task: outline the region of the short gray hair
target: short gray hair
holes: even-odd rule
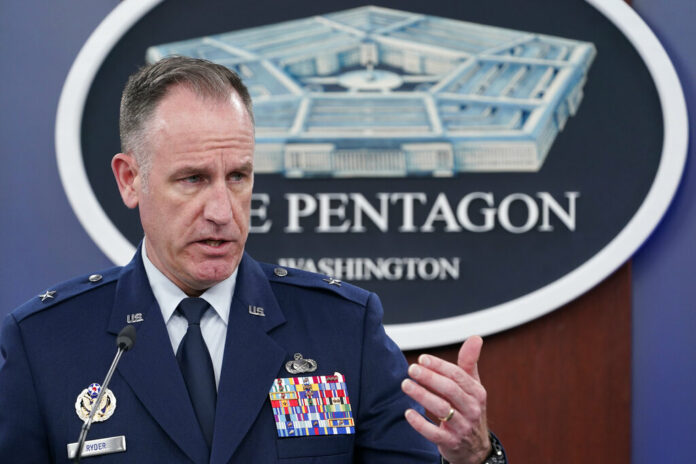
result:
[[[146,180],[151,161],[145,146],[147,125],[159,102],[164,98],[172,86],[183,85],[202,98],[211,98],[222,101],[227,100],[234,91],[238,94],[246,108],[253,123],[253,111],[251,98],[247,89],[238,75],[227,67],[206,60],[179,56],[172,56],[141,68],[129,78],[122,95],[119,124],[122,153],[133,153],[142,171],[142,175]]]

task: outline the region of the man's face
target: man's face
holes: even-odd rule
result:
[[[250,205],[253,182],[254,129],[250,118],[239,96],[235,92],[230,100],[223,102],[200,98],[185,87],[178,86],[171,89],[159,104],[148,126],[147,148],[152,159],[145,186],[140,172],[135,176],[133,186],[146,239],[147,254],[153,264],[186,293],[194,297],[231,275],[240,262],[249,229]]]

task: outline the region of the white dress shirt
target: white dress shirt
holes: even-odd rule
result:
[[[210,304],[213,310],[207,310],[202,317],[200,325],[203,338],[208,348],[213,365],[216,388],[219,384],[230,309],[236,283],[237,269],[233,274],[225,280],[206,290],[200,297]],[[148,258],[145,245],[145,240],[142,242],[142,256],[145,269],[153,293],[162,313],[173,349],[175,354],[188,328],[188,324],[184,316],[176,312],[176,308],[183,299],[188,297],[183,291],[166,277]]]

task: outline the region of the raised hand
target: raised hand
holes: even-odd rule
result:
[[[429,440],[437,445],[441,455],[452,464],[479,464],[483,462],[491,450],[486,418],[486,391],[480,381],[477,365],[483,341],[479,336],[472,336],[464,342],[459,352],[456,365],[431,355],[421,355],[418,359],[418,363],[410,366],[408,372],[410,379],[405,379],[402,384],[403,391],[426,409],[439,418],[439,424],[433,424],[411,408],[404,414],[411,426]]]

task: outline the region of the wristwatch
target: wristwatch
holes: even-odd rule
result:
[[[491,445],[491,451],[487,458],[480,464],[508,464],[505,452],[502,445],[498,439],[493,433],[489,431],[489,438]],[[442,456],[441,458],[441,464],[450,464]]]
[[[490,454],[482,464],[507,464],[506,456],[503,448],[499,440],[493,433],[489,432],[489,437],[491,444],[492,449]]]

